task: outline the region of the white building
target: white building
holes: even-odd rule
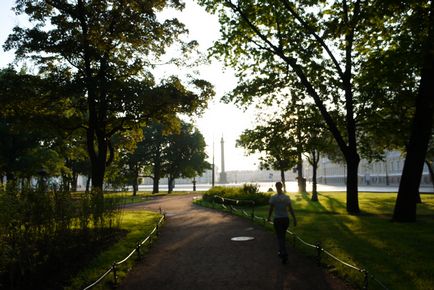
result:
[[[400,152],[394,151],[386,152],[386,157],[384,161],[376,161],[371,163],[364,159],[359,162],[358,180],[359,185],[390,185],[397,186],[399,185],[405,158],[402,157]],[[346,184],[346,164],[335,163],[325,157],[322,157],[319,162],[317,172],[317,179],[318,183],[327,184]],[[423,175],[421,181],[421,185],[427,186],[432,184],[427,166],[424,164]],[[305,161],[304,168],[304,175],[310,182],[312,178],[312,166]]]

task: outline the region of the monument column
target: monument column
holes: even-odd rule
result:
[[[224,152],[224,140],[222,135],[221,142],[221,168],[220,179],[220,183],[223,184],[227,183],[227,178],[225,170]]]

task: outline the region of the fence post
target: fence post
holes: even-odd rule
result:
[[[159,234],[159,225],[157,222],[156,227],[156,235],[158,238]]]
[[[252,205],[252,211],[251,215],[252,221],[254,221],[255,209],[255,202],[253,202]]]
[[[364,275],[364,282],[363,289],[367,290],[368,288],[369,278],[369,274],[367,270],[363,269],[362,272]]]
[[[321,265],[321,251],[322,253],[321,243],[319,242],[316,243],[317,255],[317,261],[318,265]]]
[[[140,246],[140,242],[137,242],[136,250],[137,252],[137,260],[140,260],[141,259]]]
[[[115,261],[112,265],[113,276],[114,280],[114,285],[117,285],[117,272],[116,267],[116,263]]]

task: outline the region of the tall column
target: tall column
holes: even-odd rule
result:
[[[221,168],[220,179],[220,183],[225,184],[223,183],[227,183],[227,178],[225,170],[224,153],[224,140],[222,135],[221,142]]]

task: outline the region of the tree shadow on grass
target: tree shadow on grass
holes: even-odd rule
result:
[[[394,245],[393,241],[385,231],[391,226],[390,222],[380,215],[366,212],[357,216],[349,215],[344,212],[345,207],[345,203],[332,197],[321,195],[320,199],[326,202],[312,202],[312,209],[310,218],[303,221],[303,230],[300,235],[306,234],[311,240],[307,243],[321,242],[324,248],[332,253],[339,253],[342,257],[338,257],[360,268],[365,268],[380,279],[383,283],[391,285],[395,288],[402,287],[401,289],[416,289],[414,281],[408,270],[402,257],[393,257],[399,252]],[[363,274],[355,272],[351,273],[354,270],[346,269],[343,273],[349,273],[360,286],[363,281]],[[328,260],[337,268],[345,268],[329,258]]]

